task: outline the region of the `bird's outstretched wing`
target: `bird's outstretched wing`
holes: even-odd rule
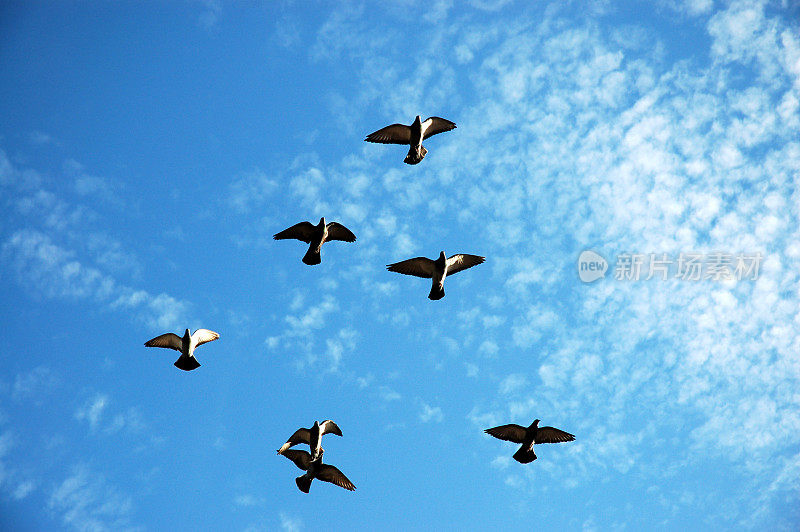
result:
[[[173,350],[182,351],[182,338],[173,333],[166,333],[147,341],[144,345],[148,347],[157,347],[175,349]]]
[[[425,257],[417,257],[414,258],[388,265],[387,266],[388,271],[425,278],[432,278],[435,271],[434,261]]]
[[[196,340],[197,346],[219,339],[219,334],[213,331],[206,329],[198,329],[193,333],[192,338]]]
[[[411,129],[409,126],[401,124],[392,124],[367,135],[365,141],[369,142],[389,144],[410,144],[411,140]]]
[[[452,275],[461,271],[482,263],[485,261],[485,257],[467,254],[456,254],[446,259],[447,269],[447,276]]]
[[[525,440],[526,430],[524,427],[514,424],[508,424],[492,428],[485,429],[485,432],[499,439],[521,444]]]
[[[331,433],[339,436],[343,436],[342,432],[336,423],[331,420],[324,420],[320,425],[320,435]]]
[[[351,231],[341,224],[335,222],[331,222],[327,224],[328,235],[326,239],[327,241],[336,240],[348,242],[352,242],[356,241],[356,236]]]
[[[574,441],[576,436],[556,428],[548,426],[543,427],[539,427],[536,434],[535,443],[556,443]]]
[[[306,428],[300,428],[288,439],[286,443],[282,445],[280,449],[276,450],[278,454],[285,454],[286,450],[293,446],[301,443],[310,444],[310,430]]]
[[[448,120],[434,116],[426,119],[422,124],[422,128],[424,129],[423,140],[439,133],[449,131],[456,128],[456,124]]]
[[[323,481],[329,482],[348,490],[352,491],[356,489],[352,482],[337,468],[334,466],[326,464],[322,464],[316,474],[317,478]]]
[[[288,239],[296,239],[310,244],[310,242],[314,232],[315,226],[308,221],[304,221],[294,225],[272,236],[275,240]]]
[[[311,455],[307,451],[301,450],[288,450],[281,454],[293,462],[297,467],[304,471],[307,471],[310,465],[311,461]]]

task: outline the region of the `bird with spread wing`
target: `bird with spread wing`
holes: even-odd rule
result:
[[[526,464],[538,459],[534,452],[534,445],[544,443],[557,443],[575,441],[575,436],[559,429],[550,426],[538,427],[539,419],[537,419],[527,428],[514,424],[509,424],[487,429],[485,429],[485,432],[496,438],[515,443],[522,444],[520,448],[512,457],[520,463]]]
[[[428,298],[432,300],[440,300],[445,296],[443,285],[445,277],[459,272],[484,262],[486,257],[466,254],[455,254],[448,258],[442,250],[439,257],[435,260],[424,257],[418,257],[387,265],[388,271],[419,277],[432,279],[432,286]]]
[[[416,165],[427,155],[427,149],[422,146],[422,141],[436,134],[456,129],[456,124],[448,120],[438,117],[430,117],[423,121],[418,114],[410,126],[398,123],[387,126],[366,136],[365,141],[376,143],[409,145],[410,147],[407,155],[404,160],[405,164]]]
[[[326,242],[336,240],[348,242],[355,242],[356,237],[351,231],[341,224],[334,222],[327,223],[323,216],[316,226],[307,221],[301,222],[290,227],[272,236],[275,240],[290,239],[295,239],[310,244],[308,250],[302,260],[302,262],[308,265],[316,265],[321,263],[321,247]]]

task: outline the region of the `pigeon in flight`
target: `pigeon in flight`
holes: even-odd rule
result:
[[[388,271],[425,278],[432,278],[432,288],[427,298],[434,300],[438,300],[443,298],[445,294],[443,286],[444,280],[447,275],[451,275],[481,263],[485,262],[485,257],[466,254],[456,254],[448,258],[444,257],[446,252],[442,251],[438,259],[432,260],[425,257],[418,257],[387,265]]]
[[[167,333],[154,338],[143,344],[148,347],[157,347],[174,349],[182,354],[174,364],[180,370],[191,371],[201,366],[194,356],[194,352],[195,348],[205,343],[219,339],[219,334],[215,332],[205,329],[197,329],[194,334],[190,334],[190,330],[186,329],[183,338],[173,333]]]
[[[411,165],[417,164],[427,155],[427,150],[422,145],[422,141],[436,134],[456,129],[456,124],[448,120],[438,117],[430,117],[421,122],[421,118],[418,114],[411,126],[396,123],[378,130],[366,136],[365,141],[377,143],[411,145],[404,162]]]
[[[342,433],[337,424],[331,420],[326,420],[321,423],[315,421],[313,426],[309,429],[305,428],[298,429],[277,451],[278,454],[283,454],[291,447],[303,443],[309,444],[312,457],[316,457],[323,452],[321,445],[321,438],[323,434],[332,433],[341,437]]]
[[[538,427],[539,419],[536,419],[527,429],[521,426],[514,424],[504,425],[484,430],[485,432],[499,439],[516,443],[521,444],[520,448],[513,456],[514,459],[523,464],[529,463],[537,459],[534,450],[534,444],[567,442],[575,440],[575,436],[559,429],[550,426]]]
[[[334,466],[322,463],[323,453],[322,450],[314,460],[308,451],[288,449],[282,454],[289,459],[302,470],[306,471],[306,473],[296,478],[296,483],[299,489],[305,493],[309,493],[311,483],[314,478],[324,481],[332,483],[345,489],[352,491],[356,489],[352,482],[337,468]]]
[[[349,242],[354,242],[357,238],[351,231],[344,226],[336,222],[331,222],[326,224],[325,218],[323,216],[316,226],[307,221],[301,222],[278,233],[273,236],[274,240],[291,239],[296,239],[310,244],[309,249],[301,261],[308,265],[316,265],[321,263],[320,251],[323,243],[334,240]]]

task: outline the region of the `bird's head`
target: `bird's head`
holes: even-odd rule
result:
[[[325,216],[321,217],[319,222],[320,226],[324,226],[326,225],[326,221],[324,217]]]
[[[315,421],[313,425],[314,428],[319,428],[319,422],[317,421]]]
[[[421,122],[421,116],[417,114],[414,123],[415,124],[420,124]]]
[[[540,421],[539,419],[535,419],[531,426],[532,427],[537,427]]]
[[[443,251],[441,251],[439,257],[440,260],[445,260],[446,258],[445,252]]]
[[[189,328],[186,328],[185,331],[184,336],[188,337],[191,336],[191,332]]]

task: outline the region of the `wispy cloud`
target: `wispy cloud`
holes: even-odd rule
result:
[[[154,295],[119,284],[110,276],[91,266],[87,266],[76,258],[76,253],[60,246],[51,237],[39,231],[23,229],[16,232],[3,244],[3,255],[10,263],[20,283],[32,292],[51,298],[68,298],[78,300],[88,300],[106,305],[108,309],[136,310],[138,315],[151,327],[161,329],[175,328],[185,321],[188,304],[165,294]]]
[[[303,524],[301,519],[283,512],[282,511],[279,515],[281,529],[287,532],[298,532],[303,529]]]
[[[48,502],[48,508],[59,515],[64,525],[81,531],[118,530],[131,530],[130,517],[133,507],[130,497],[123,495],[105,480],[104,476],[95,472],[84,466],[78,466],[73,469],[69,476],[59,483],[51,493]]]
[[[95,397],[89,400],[75,412],[75,418],[80,421],[84,420],[88,421],[92,430],[95,430],[100,422],[104,411],[108,403],[108,396],[103,394],[97,394]]]

